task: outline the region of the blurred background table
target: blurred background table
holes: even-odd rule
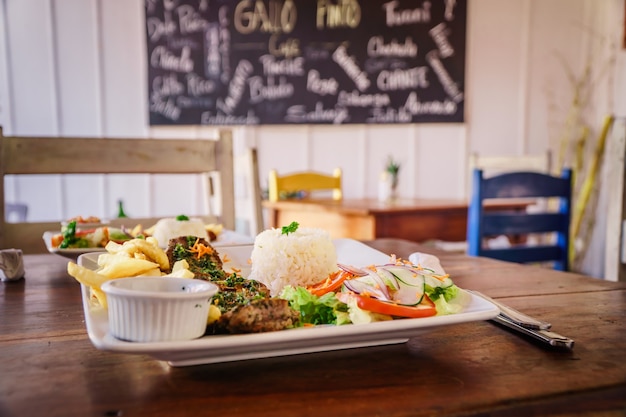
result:
[[[466,240],[468,204],[467,200],[407,199],[399,199],[388,202],[382,202],[376,199],[344,199],[340,200],[324,199],[293,199],[295,200],[263,201],[263,207],[268,210],[269,227],[281,227],[295,221],[304,227],[316,227],[328,230],[333,238],[351,238],[361,240],[367,240],[390,237],[405,239],[417,242],[424,242],[430,240],[457,242]],[[530,203],[527,199],[510,202],[489,202],[488,207],[494,209],[524,210]]]

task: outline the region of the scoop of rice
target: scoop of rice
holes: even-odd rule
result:
[[[208,240],[208,234],[204,224],[201,220],[196,219],[184,220],[178,220],[174,218],[165,218],[159,220],[155,225],[152,234],[153,237],[157,239],[159,246],[164,247],[168,245],[170,239],[182,236],[194,236],[206,239]]]
[[[269,288],[272,296],[278,296],[285,285],[298,286],[308,286],[321,281],[337,270],[337,256],[335,247],[327,231],[314,228],[300,228],[294,232],[287,234],[282,234],[282,230],[278,228],[265,230],[256,236],[251,256],[251,271],[250,278],[263,283]]]

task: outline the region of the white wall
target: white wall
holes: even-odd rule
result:
[[[330,170],[341,165],[345,174],[345,197],[376,196],[378,175],[389,153],[402,163],[400,194],[405,197],[434,198],[465,198],[467,191],[467,153],[522,155],[557,148],[557,138],[573,94],[564,67],[579,75],[592,55],[596,73],[612,55],[619,64],[598,75],[590,107],[586,111],[595,135],[605,114],[624,111],[626,98],[615,97],[617,85],[623,87],[626,77],[625,50],[615,48],[624,26],[624,0],[468,0],[466,84],[466,124],[236,127],[235,131],[236,151],[250,145],[258,148],[262,186],[271,167],[283,172],[302,169]],[[143,0],[0,0],[0,122],[6,135],[64,135],[178,137],[211,137],[215,129],[208,127],[149,128],[147,120],[147,89]],[[6,185],[9,200],[25,201],[30,207],[30,220],[56,220],[79,214],[109,216],[115,212],[115,200],[123,198],[128,213],[138,216],[161,216],[203,210],[200,199],[194,198],[195,183],[173,199],[163,189],[161,180],[146,176],[104,178],[70,177],[50,178],[11,178]],[[592,262],[586,272],[601,277],[601,262]],[[604,229],[598,228],[597,242],[603,241]],[[595,243],[596,251],[603,252],[602,243]],[[87,198],[78,195],[77,190],[86,191]]]

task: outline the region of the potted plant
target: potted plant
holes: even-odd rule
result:
[[[400,167],[400,163],[394,160],[392,156],[389,157],[384,170],[381,174],[379,188],[379,200],[386,202],[392,201],[396,198],[398,182],[398,178]]]
[[[391,184],[392,192],[395,193],[398,183],[398,178],[400,167],[399,162],[395,161],[390,154],[386,167],[386,172],[390,175],[391,179]]]

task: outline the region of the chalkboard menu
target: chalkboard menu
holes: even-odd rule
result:
[[[402,123],[419,123],[464,122],[466,0],[145,0],[146,20],[149,108],[151,125],[216,125]]]

